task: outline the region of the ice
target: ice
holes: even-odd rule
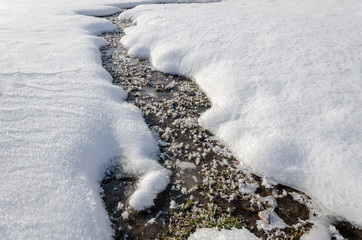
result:
[[[183,170],[187,169],[196,170],[196,166],[194,164],[190,162],[177,162],[177,167]]]
[[[226,230],[224,229],[220,231],[218,229],[210,228],[209,229],[206,228],[202,229],[197,229],[195,233],[191,234],[191,236],[187,239],[190,240],[209,240],[212,235],[212,239],[217,240],[257,240],[261,238],[258,238],[247,230],[245,229],[238,229]]]
[[[290,1],[246,0],[207,4],[139,6],[124,13],[120,17],[134,20],[137,25],[128,29],[122,42],[126,47],[148,48],[152,64],[160,70],[192,77],[207,94],[212,104],[211,108],[201,116],[200,123],[218,136],[237,157],[259,174],[271,180],[303,190],[334,214],[362,226],[362,176],[361,150],[362,146],[362,74],[362,2],[358,0],[336,0],[324,1],[300,0]]]
[[[139,187],[131,197],[130,206],[137,209],[143,209],[152,205],[155,197],[168,183],[169,172],[162,168],[157,161],[157,144],[145,123],[139,110],[134,106],[123,101],[127,95],[121,88],[113,86],[111,77],[101,64],[99,48],[107,43],[97,35],[102,32],[114,30],[114,26],[106,20],[83,15],[107,15],[120,11],[119,7],[130,7],[142,3],[152,3],[157,1],[104,0],[60,1],[32,0],[0,0],[0,183],[0,239],[111,239],[113,233],[109,219],[100,196],[100,181],[104,175],[105,165],[112,159],[118,156],[128,173],[140,179]]]

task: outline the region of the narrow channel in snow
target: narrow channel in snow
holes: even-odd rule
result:
[[[101,64],[99,48],[107,44],[105,40],[97,36],[102,32],[115,30],[110,21],[83,15],[105,15],[117,12],[123,7],[130,7],[143,3],[154,3],[158,1],[103,0],[61,1],[33,0],[0,0],[0,181],[0,239],[111,239],[113,232],[101,198],[99,182],[103,177],[106,163],[118,155],[123,161],[127,161],[131,171],[151,180],[160,177],[165,180],[168,175],[157,163],[157,145],[140,112],[136,107],[123,101],[127,95],[121,88],[112,85],[111,77]],[[134,206],[141,208],[151,203],[141,201],[144,197],[134,196]],[[143,187],[140,193],[147,193],[147,189]],[[151,173],[155,168],[159,171]],[[164,180],[161,187],[166,184]]]
[[[126,35],[121,42],[129,48],[131,54],[143,57],[149,55],[153,65],[159,70],[193,77],[210,99],[212,106],[199,120],[202,126],[216,134],[240,160],[259,174],[304,191],[317,200],[334,214],[362,226],[362,174],[361,150],[362,146],[362,87],[361,83],[362,53],[362,2],[358,0],[325,0],[321,1],[305,0],[288,1],[247,0],[195,5],[160,5],[140,6],[121,14],[121,18],[134,20],[137,25],[126,29]]]

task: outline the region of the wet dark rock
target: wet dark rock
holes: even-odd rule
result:
[[[348,239],[351,240],[361,240],[362,238],[362,229],[360,229],[347,222],[343,221],[341,222],[337,222],[335,225],[336,228],[343,237]]]

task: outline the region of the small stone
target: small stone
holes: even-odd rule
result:
[[[265,223],[268,224],[272,223],[270,221],[270,215],[269,211],[263,210],[265,211],[260,211],[258,214],[259,218]]]
[[[117,206],[117,211],[119,211],[123,209],[124,207],[124,206],[120,201]]]
[[[146,225],[150,224],[154,224],[156,222],[156,218],[151,218],[146,224]]]
[[[128,220],[129,214],[126,210],[125,212],[124,212],[121,214],[122,218],[126,220],[127,218]]]

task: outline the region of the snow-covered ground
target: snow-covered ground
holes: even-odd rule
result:
[[[270,1],[266,0],[244,0],[198,5],[160,5],[140,6],[123,13],[121,17],[135,20],[138,24],[125,30],[127,35],[121,41],[130,48],[129,53],[136,56],[149,57],[157,68],[163,71],[192,76],[210,98],[213,107],[200,118],[201,124],[216,134],[234,153],[244,163],[262,175],[305,191],[335,214],[362,226],[362,151],[362,0],[293,0]]]
[[[361,225],[362,170],[361,155],[362,100],[361,91],[362,6],[359,0],[286,1],[247,0],[205,5],[164,5],[139,7],[122,16],[137,19],[138,26],[130,29],[124,43],[131,48],[129,53],[151,58],[155,66],[164,71],[179,73],[194,77],[211,99],[213,106],[202,118],[201,123],[214,132],[248,165],[262,174],[306,191],[339,215]],[[34,0],[1,0],[0,5],[0,234],[0,239],[109,239],[113,233],[99,193],[99,183],[106,163],[120,155],[125,169],[142,178],[140,187],[131,198],[130,203],[136,210],[152,205],[152,197],[167,184],[168,174],[156,161],[157,146],[138,109],[124,102],[125,92],[111,84],[111,77],[102,67],[98,48],[106,42],[95,35],[114,28],[108,21],[83,15],[103,15],[117,12],[120,7],[129,7],[157,1],[106,0],[58,1]]]
[[[36,0],[0,0],[0,193],[0,239],[110,239],[112,234],[110,223],[99,193],[100,189],[99,182],[104,172],[106,163],[116,156],[121,156],[124,167],[128,172],[141,177],[140,186],[129,201],[135,209],[142,209],[153,204],[152,198],[167,185],[169,173],[157,163],[157,146],[138,109],[134,106],[123,102],[127,94],[119,88],[112,85],[110,75],[101,65],[99,47],[106,44],[105,40],[95,36],[103,31],[111,31],[115,27],[106,20],[82,15],[103,15],[118,12],[120,7],[130,7],[142,3],[150,3],[155,1],[106,0],[60,1]]]

